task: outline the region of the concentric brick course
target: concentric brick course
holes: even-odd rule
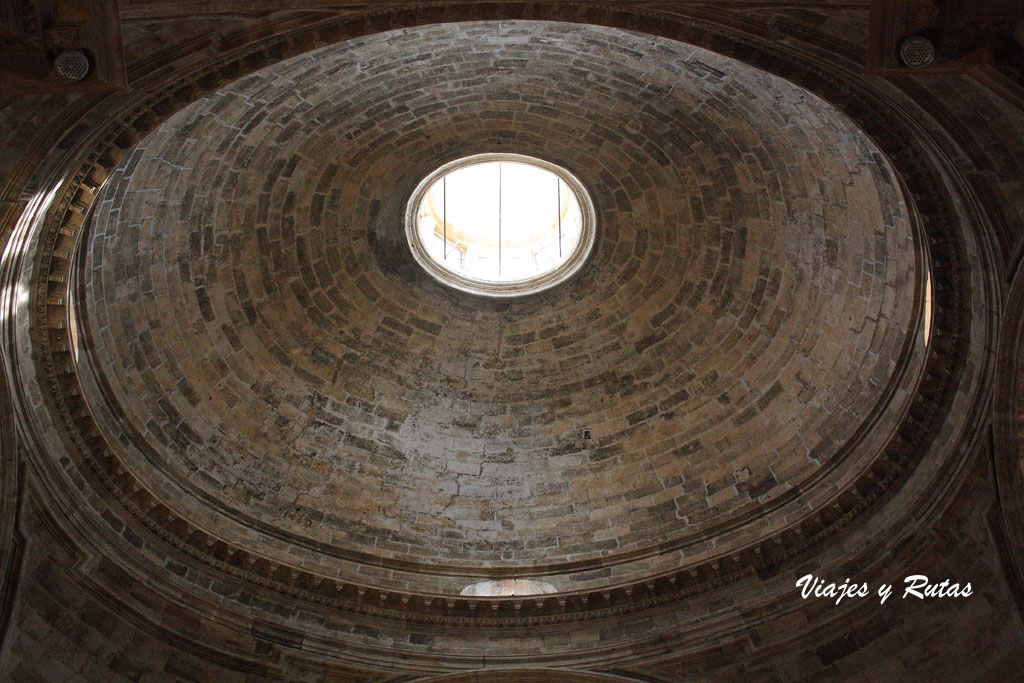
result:
[[[558,574],[584,560],[614,564],[645,557],[644,573],[657,567],[657,553],[716,534],[719,551],[791,523],[840,488],[885,443],[907,399],[901,377],[918,273],[908,219],[887,161],[849,121],[807,91],[737,62],[681,43],[609,29],[537,22],[444,24],[379,34],[319,50],[254,73],[185,109],[144,139],[111,176],[94,216],[84,261],[80,364],[92,409],[108,438],[123,451],[133,473],[169,505],[216,534],[247,540],[255,551],[285,557],[311,545],[335,572],[357,571],[331,558],[357,553],[382,571],[362,578],[386,583],[392,562],[434,567],[423,586],[458,591],[461,574],[480,566]],[[420,178],[450,159],[491,150],[529,154],[565,166],[588,186],[598,214],[598,242],[590,263],[568,284],[523,301],[498,303],[449,291],[418,270],[401,235],[405,201]],[[560,587],[608,580],[606,575],[548,579]]]

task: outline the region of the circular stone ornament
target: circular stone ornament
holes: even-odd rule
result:
[[[60,79],[70,82],[77,82],[82,80],[88,75],[90,68],[90,61],[88,56],[81,50],[63,50],[56,57],[53,63],[54,71]]]
[[[572,173],[553,163],[525,155],[506,153],[489,153],[465,157],[443,165],[421,181],[412,194],[406,210],[406,233],[414,259],[437,281],[464,292],[494,297],[516,297],[543,291],[564,282],[581,268],[593,248],[595,237],[595,210],[586,189]]]
[[[935,55],[935,49],[933,44],[927,37],[916,35],[905,38],[900,47],[900,56],[903,62],[908,66],[914,68],[922,68],[928,66],[934,61]]]

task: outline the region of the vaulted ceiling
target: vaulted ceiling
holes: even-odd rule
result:
[[[0,212],[5,238],[0,295],[3,355],[0,675],[19,680],[621,680],[744,679],[1010,677],[1021,668],[1024,523],[1021,426],[1024,212],[1024,116],[1017,6],[886,2],[315,3],[121,2],[56,2],[18,3],[2,19],[11,59],[0,74]],[[485,152],[524,154],[560,165],[577,177],[593,198],[597,235],[592,256],[572,279],[535,296],[496,301],[439,284],[414,261],[405,238],[406,203],[418,182],[447,161]],[[808,573],[829,581],[897,584],[891,600],[802,598],[795,581]],[[970,598],[903,599],[901,582],[911,573],[973,586]],[[468,584],[505,578],[545,582],[554,593],[489,597],[459,595]],[[86,80],[62,82],[48,64],[63,49],[81,49],[94,63]],[[901,65],[895,50],[910,33],[933,40],[936,61],[920,70]]]

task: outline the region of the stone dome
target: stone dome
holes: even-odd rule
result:
[[[396,3],[169,0],[93,3],[91,13],[43,16],[59,4],[24,0],[0,22],[14,33],[0,71],[0,493],[0,679],[114,681],[541,681],[673,683],[682,680],[1011,680],[1024,653],[1024,447],[1024,262],[1021,61],[1001,3],[913,5],[902,3],[674,3],[424,0]],[[593,245],[552,288],[489,297],[449,287],[422,266],[407,231],[421,189],[464,160],[526,159],[577,183]],[[915,601],[898,595],[905,575],[973,584],[972,597]],[[80,38],[91,69],[80,82],[58,81],[49,59]],[[904,28],[932,39],[936,61],[918,70],[895,61]],[[804,578],[868,584],[868,599],[802,596]],[[885,582],[897,591],[884,605],[873,591]],[[971,33],[998,24],[993,43]]]
[[[483,569],[550,575],[562,589],[600,585],[612,574],[631,578],[709,551],[708,535],[737,548],[828,500],[885,442],[907,400],[892,394],[913,377],[922,324],[913,297],[895,295],[921,282],[913,232],[891,169],[871,141],[831,105],[784,80],[699,48],[613,29],[541,22],[447,24],[389,32],[327,47],[268,67],[192,104],[153,130],[117,168],[100,197],[84,250],[77,315],[90,405],[131,472],[181,514],[224,538],[251,536],[254,547],[288,561],[315,547],[321,565],[336,573],[359,561],[390,568],[389,580],[455,593]],[[521,301],[499,302],[447,290],[424,276],[401,239],[406,201],[424,174],[455,157],[497,151],[526,154],[564,165],[591,191],[597,215],[598,245],[582,273],[556,289]],[[411,578],[406,572],[421,568],[436,578]]]

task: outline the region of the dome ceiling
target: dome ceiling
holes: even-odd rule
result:
[[[1014,227],[1021,146],[1011,102],[992,88],[996,64],[872,70],[877,16],[867,5],[805,8],[727,3],[479,3],[450,1],[303,9],[286,2],[229,15],[208,3],[123,4],[128,90],[19,98],[0,112],[5,138],[0,334],[9,402],[0,422],[0,670],[20,678],[259,680],[772,680],[964,676],[995,680],[1016,672],[1021,640],[1012,604],[1019,598],[1019,425],[1014,419],[1022,282]],[[522,299],[472,296],[436,281],[411,254],[405,223],[415,188],[437,170],[476,156],[541,159],[578,178],[595,205],[595,247],[566,281]],[[911,573],[973,583],[970,602],[802,599],[794,581],[810,572],[821,580],[896,584]]]
[[[887,161],[847,118],[805,90],[734,60],[677,42],[611,29],[539,22],[433,25],[355,39],[275,64],[192,104],[155,129],[118,167],[100,196],[83,251],[77,292],[78,362],[88,406],[133,477],[189,522],[269,558],[375,584],[454,594],[483,574],[543,576],[562,591],[640,578],[747,544],[797,522],[851,483],[888,441],[906,407],[924,354],[914,296],[924,277],[906,209]],[[524,153],[564,166],[587,186],[597,211],[597,244],[588,265],[570,282],[525,300],[500,303],[450,291],[419,270],[403,241],[404,204],[421,178],[453,158],[484,152]]]

